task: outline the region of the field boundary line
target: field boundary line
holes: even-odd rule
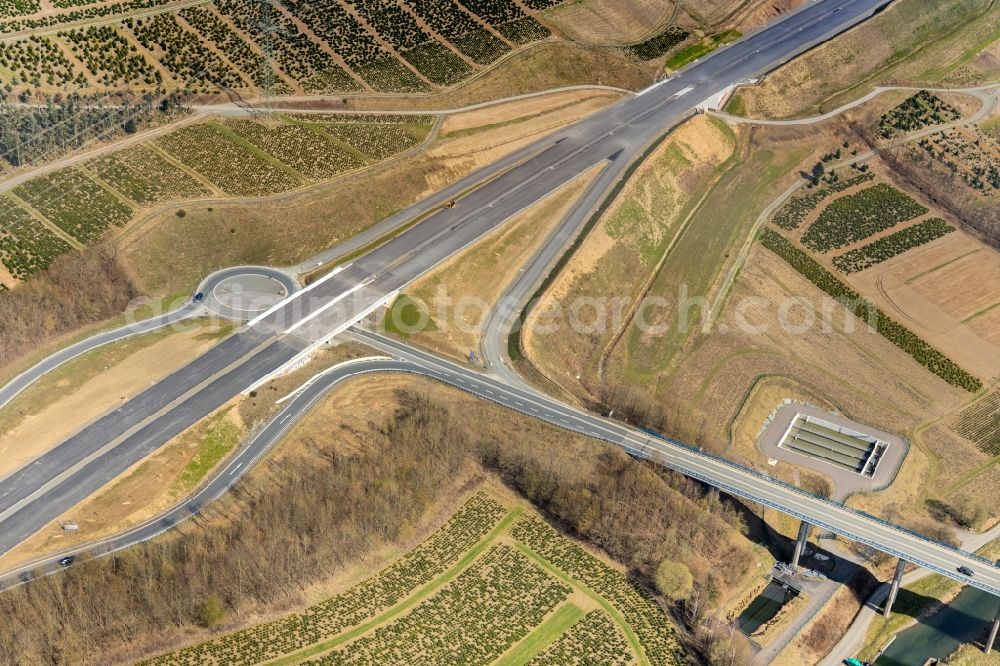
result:
[[[84,250],[87,246],[64,230],[42,213],[26,200],[15,194],[12,190],[8,190],[6,194],[14,203],[27,212],[49,230],[68,243],[76,250]]]
[[[511,646],[506,653],[494,662],[492,666],[524,666],[550,646],[567,631],[585,617],[586,613],[578,606],[571,601],[565,601],[557,607],[555,611],[540,624],[536,626],[522,639]]]
[[[273,666],[298,663],[305,658],[326,652],[396,618],[422,601],[448,583],[464,570],[498,539],[522,512],[523,508],[519,506],[510,510],[498,524],[485,536],[471,548],[451,567],[442,574],[420,588],[397,604],[391,607],[367,621],[339,634],[331,639],[312,645],[271,661],[263,662]]]
[[[599,604],[621,630],[637,658],[641,666],[650,666],[650,662],[638,638],[619,610],[605,598],[580,580],[574,578],[554,565],[521,541],[512,539],[514,546],[523,554],[550,573],[590,597]]]

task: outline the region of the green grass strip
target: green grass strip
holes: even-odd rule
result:
[[[577,605],[570,603],[565,603],[549,618],[536,628],[524,639],[505,655],[495,662],[495,666],[522,666],[530,661],[544,650],[561,635],[577,622],[584,617],[585,613]]]
[[[581,591],[598,603],[602,608],[618,626],[629,643],[641,666],[650,666],[650,663],[643,649],[640,641],[619,611],[607,600],[588,586],[559,569],[543,557],[524,544],[515,540],[514,544],[517,549],[547,571],[574,588]]]
[[[484,552],[501,533],[505,531],[522,512],[522,507],[516,507],[510,512],[479,542],[472,548],[453,566],[440,576],[427,584],[402,602],[370,620],[329,640],[310,646],[268,663],[275,665],[298,663],[305,659],[330,650],[363,634],[375,627],[396,618],[422,601],[452,580]]]

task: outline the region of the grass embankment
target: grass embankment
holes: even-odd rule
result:
[[[666,67],[672,70],[676,70],[707,55],[722,46],[738,40],[743,34],[737,30],[732,29],[723,32],[705,37],[701,41],[684,48],[667,59]]]
[[[934,84],[947,83],[950,77],[986,81],[989,75],[961,71],[969,68],[976,56],[982,49],[1000,36],[1000,14],[991,0],[900,0],[856,28],[813,49],[768,75],[760,85],[745,88],[739,93],[748,114],[755,117],[787,117],[811,115],[828,111],[862,95],[869,88],[880,83],[913,83]]]
[[[484,318],[490,308],[495,306],[503,291],[514,280],[522,266],[538,251],[554,229],[564,218],[598,175],[604,165],[598,165],[520,213],[484,238],[413,284],[406,294],[399,297],[385,318],[385,329],[419,344],[457,358],[479,349]]]
[[[736,146],[736,138],[725,125],[705,117],[695,117],[675,130],[637,167],[594,228],[590,231],[529,316],[522,337],[532,358],[545,373],[560,384],[579,382],[586,392],[597,393],[600,357],[621,327],[620,321],[642,295],[661,258],[674,247],[686,232],[691,215],[720,174]],[[543,318],[563,312],[557,330],[540,333],[537,325]],[[575,313],[581,326],[575,326],[565,320],[565,313]],[[575,306],[588,301],[596,303],[601,312]]]

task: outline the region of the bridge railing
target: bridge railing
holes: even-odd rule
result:
[[[719,463],[782,487],[797,494],[817,500],[917,538],[925,542],[942,547],[990,566],[997,566],[994,561],[973,553],[969,553],[956,546],[933,539],[913,530],[885,520],[861,510],[846,505],[839,501],[811,493],[799,487],[749,467],[741,465],[726,458],[687,444],[648,429],[640,428],[641,432],[698,455],[710,458]],[[812,524],[822,524],[815,519],[794,513],[792,509],[775,505],[771,507],[793,515]],[[886,552],[890,552],[886,546],[868,542],[851,534],[850,538],[867,543],[873,547]],[[621,445],[629,452],[644,458],[649,458],[648,454],[627,446]],[[771,503],[755,497],[748,497],[759,503],[771,505]],[[707,484],[718,486],[717,482],[703,477]],[[701,477],[701,475],[686,469],[685,474]],[[835,532],[844,531],[825,525],[821,525]],[[737,494],[748,496],[751,494],[739,490]],[[911,556],[902,558],[912,561]]]

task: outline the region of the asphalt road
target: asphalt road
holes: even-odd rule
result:
[[[395,228],[403,220],[423,216],[421,222],[364,255],[342,271],[299,292],[216,347],[86,428],[17,472],[0,481],[0,552],[2,554],[257,380],[276,370],[325,332],[354,321],[369,306],[407,284],[568,181],[602,161],[609,162],[593,191],[607,190],[635,155],[700,101],[741,80],[761,74],[825,38],[863,19],[888,0],[818,0],[637,95],[547,138],[433,196],[377,226],[376,231]],[[576,412],[566,407],[554,408],[556,423]],[[732,480],[730,474],[708,482],[727,489]],[[435,208],[462,192],[455,209]],[[568,237],[574,233],[573,223],[563,226]],[[700,477],[694,456],[690,473]],[[572,220],[585,219],[582,207]],[[891,544],[875,545],[892,553]],[[581,427],[594,428],[596,424],[579,422]],[[814,506],[820,517],[825,506]]]
[[[87,548],[88,552],[99,553],[113,551],[164,532],[224,493],[321,398],[338,383],[350,377],[373,372],[408,372],[433,378],[503,406],[579,434],[620,446],[633,456],[648,459],[719,488],[727,493],[766,505],[840,535],[890,553],[933,571],[1000,596],[1000,568],[974,555],[936,542],[830,500],[822,499],[757,472],[670,439],[643,432],[614,421],[570,407],[529,388],[510,385],[498,377],[441,358],[363,329],[353,328],[345,335],[395,358],[366,358],[338,365],[307,385],[248,443],[238,451],[228,465],[197,494],[157,518],[127,532]],[[0,585],[16,584],[25,571],[49,571],[57,569],[58,555],[26,566],[5,576]],[[954,569],[963,564],[977,572],[972,579],[959,575]]]
[[[0,388],[0,409],[31,384],[50,371],[77,357],[103,346],[134,336],[154,331],[188,319],[205,315],[211,309],[221,316],[228,317],[232,316],[225,307],[211,308],[190,301],[169,312],[96,334],[62,349],[45,358]],[[228,278],[238,275],[263,275],[279,281],[290,292],[296,291],[299,287],[286,273],[269,267],[242,266],[224,269],[212,273],[199,284],[196,293],[210,294],[216,285]]]

